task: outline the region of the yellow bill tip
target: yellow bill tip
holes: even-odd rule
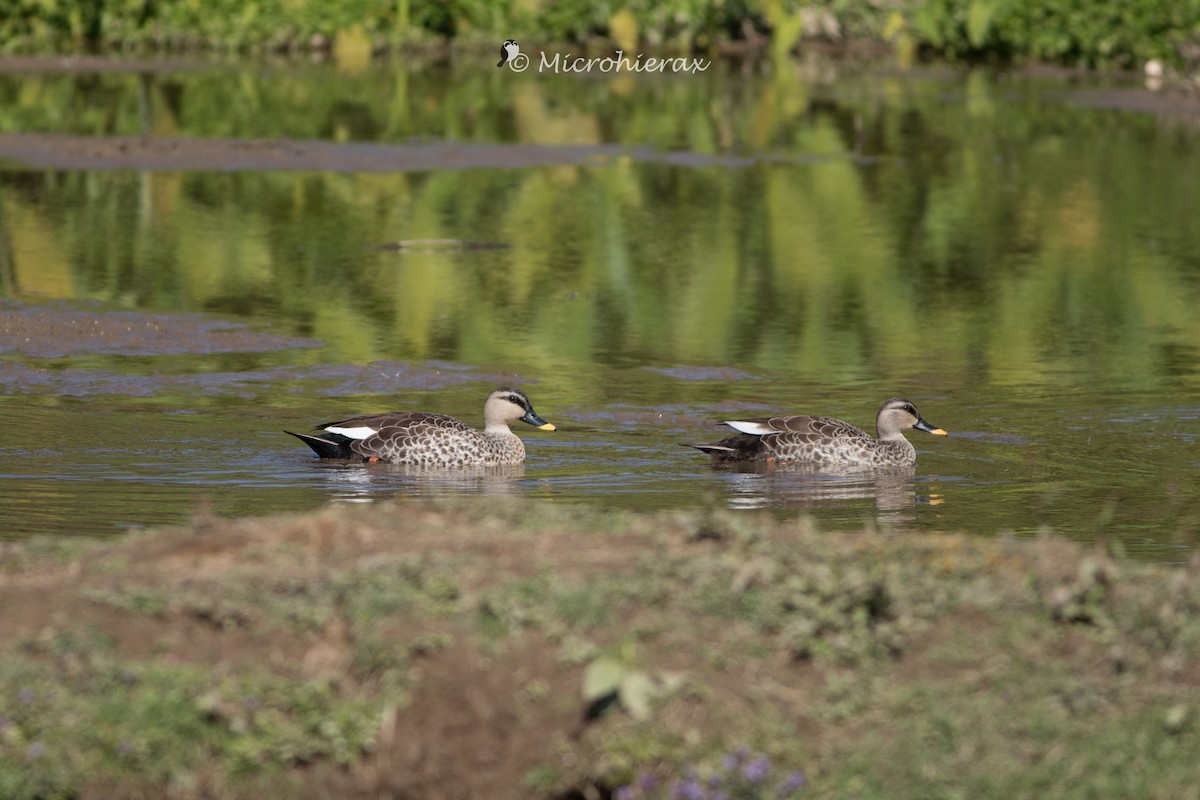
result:
[[[545,424],[538,426],[537,425],[538,429],[548,431],[556,431],[556,426],[551,423],[545,423]]]
[[[928,432],[935,435],[947,436],[948,434],[944,429],[936,428]]]

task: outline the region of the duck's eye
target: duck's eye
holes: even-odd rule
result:
[[[511,402],[517,405],[523,405],[522,400],[517,396],[513,395],[508,398],[510,402]]]

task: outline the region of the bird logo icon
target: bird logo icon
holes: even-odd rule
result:
[[[509,39],[504,41],[501,47],[501,56],[496,66],[501,68],[506,62],[510,63],[516,59],[520,53],[519,46],[515,40]]]

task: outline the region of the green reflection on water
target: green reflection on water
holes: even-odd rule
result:
[[[704,153],[759,153],[811,163],[760,161],[741,168],[643,163],[627,157],[549,168],[453,170],[393,174],[108,172],[4,173],[1,194],[4,234],[13,253],[4,275],[7,295],[98,298],[127,305],[274,317],[332,343],[331,358],[438,357],[478,363],[511,360],[517,352],[574,361],[601,358],[756,365],[827,380],[908,374],[927,362],[1002,384],[1075,381],[1151,385],[1165,378],[1195,380],[1193,349],[1200,338],[1193,256],[1200,247],[1191,212],[1199,173],[1193,139],[1160,127],[1153,117],[1073,108],[1055,100],[1055,87],[971,74],[966,80],[857,79],[824,87],[804,80],[705,78],[617,85],[558,81],[507,85],[474,73],[463,83],[383,71],[352,81],[308,71],[275,84],[241,72],[231,92],[227,75],[201,71],[161,76],[102,76],[119,110],[135,86],[151,85],[151,130],[246,137],[279,134],[337,138],[334,107],[357,107],[350,136],[385,140],[420,135],[545,143],[640,142]],[[506,242],[511,249],[463,254],[371,252],[370,245],[426,237]],[[45,93],[97,94],[80,78],[33,78],[31,108],[73,107],[49,103]],[[469,101],[490,121],[466,131],[446,129]],[[438,118],[407,113],[443,96]],[[89,114],[56,125],[77,130]]]
[[[1039,502],[1057,504],[1056,522],[1111,498],[1129,504],[1128,525],[1166,491],[1176,506],[1154,518],[1163,530],[1182,518],[1185,539],[1194,536],[1197,497],[1184,486],[1195,476],[1195,390],[1200,387],[1200,227],[1193,223],[1200,175],[1195,135],[1178,119],[1077,107],[1066,83],[987,75],[826,75],[808,68],[745,76],[731,69],[674,80],[522,79],[464,67],[457,73],[374,69],[354,77],[310,67],[293,71],[213,69],[146,75],[0,77],[0,130],[402,142],[413,137],[492,143],[619,145],[619,152],[556,166],[426,170],[396,173],[0,171],[0,277],[8,297],[86,299],[135,308],[203,311],[258,321],[329,344],[281,357],[290,364],[439,359],[489,370],[514,370],[542,381],[537,407],[600,410],[619,400],[641,407],[741,401],[781,411],[843,413],[864,426],[882,398],[901,392],[936,399],[921,406],[939,425],[1031,441],[1083,442],[1055,431],[1072,423],[1072,407],[1100,409],[1089,424],[1100,437],[1125,410],[1167,408],[1168,427],[1145,454],[1136,435],[1075,465],[1052,444],[1038,449],[1027,493],[1008,509],[1001,493],[974,497],[985,529],[1037,527]],[[981,459],[978,469],[1008,480],[1030,450],[989,454],[978,441],[917,443],[940,473],[977,477],[962,452]],[[680,365],[737,367],[763,380],[678,382],[637,368]],[[460,239],[505,244],[503,249],[450,252],[382,252],[373,245],[411,239]],[[970,512],[946,506],[942,521],[973,528]],[[450,392],[456,410],[474,408],[474,387]],[[256,403],[294,407],[296,397],[263,391]],[[667,152],[745,158],[744,162],[664,158]],[[1149,459],[1145,473],[1122,465],[1129,453]],[[1061,501],[1075,479],[1087,489]],[[416,396],[432,408],[439,394]]]

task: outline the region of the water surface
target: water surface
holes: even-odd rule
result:
[[[0,179],[0,349],[0,408],[8,435],[0,447],[0,513],[9,534],[104,532],[183,520],[198,502],[230,515],[313,508],[324,502],[511,492],[555,502],[646,509],[712,506],[813,514],[824,527],[1033,532],[1048,527],[1085,541],[1110,536],[1144,557],[1177,561],[1197,548],[1200,510],[1200,229],[1193,225],[1200,175],[1194,114],[1112,108],[1086,100],[1110,88],[1105,82],[946,71],[908,73],[803,63],[651,80],[500,74],[461,64],[440,70],[381,66],[349,76],[331,67],[216,66],[139,74],[0,75],[0,150],[6,133],[125,136],[351,142],[427,149],[400,169],[262,169],[59,167],[7,160]],[[519,382],[558,433],[522,429],[530,460],[511,475],[427,476],[390,468],[320,464],[282,432],[358,411],[441,410],[475,423],[489,388]],[[869,429],[879,403],[899,394],[952,436],[909,435],[919,452],[915,475],[893,478],[711,470],[702,454],[678,445],[722,436],[716,420],[783,412],[832,414]],[[34,313],[76,315],[76,333],[44,328],[54,345],[11,332]],[[113,345],[114,322],[160,326],[156,346]],[[457,239],[501,245],[490,249],[381,249],[376,246],[416,239]],[[461,163],[463,147],[525,146],[491,151],[486,166]],[[89,314],[108,321],[105,335],[77,335]],[[246,325],[216,340],[212,322]]]

